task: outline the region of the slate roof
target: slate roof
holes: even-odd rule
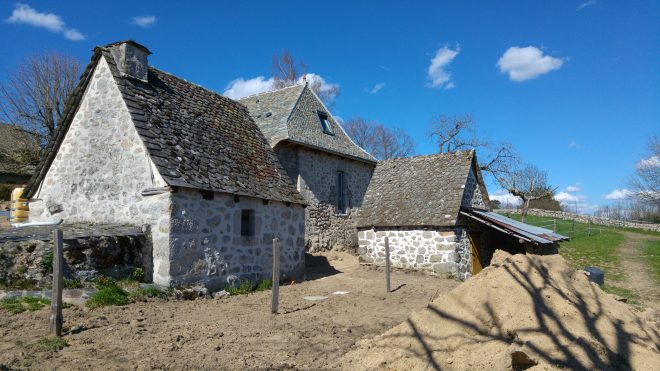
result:
[[[25,131],[17,126],[0,122],[0,173],[5,174],[30,175],[35,171],[36,165],[30,159],[37,156],[40,150],[38,138],[32,134]]]
[[[264,134],[273,148],[282,141],[287,141],[338,155],[371,163],[376,163],[376,159],[363,149],[353,142],[327,108],[305,83],[239,99],[249,110],[252,117]],[[322,112],[327,115],[334,134],[330,135],[323,132],[317,112]]]
[[[474,150],[388,160],[378,163],[368,188],[363,204],[357,218],[357,227],[428,227],[454,226],[457,222],[465,187],[469,173],[475,159]]]
[[[263,199],[304,204],[304,200],[288,178],[265,138],[253,121],[244,106],[230,99],[157,69],[149,67],[148,83],[129,77],[122,77],[108,48],[97,47],[90,63],[65,110],[66,117],[59,129],[55,141],[49,145],[49,153],[44,158],[40,173],[31,182],[28,196],[33,195],[37,184],[43,179],[69,126],[96,64],[100,58],[105,58],[108,63],[130,113],[136,128],[160,174],[169,185],[256,197]]]

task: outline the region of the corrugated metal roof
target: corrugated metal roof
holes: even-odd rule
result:
[[[523,239],[527,241],[542,244],[549,244],[560,241],[568,240],[571,238],[556,233],[551,230],[526,224],[506,217],[494,212],[471,209],[472,210],[461,210],[461,214],[465,215],[483,223],[491,226],[499,230]]]

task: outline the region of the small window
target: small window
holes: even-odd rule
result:
[[[241,236],[247,237],[251,237],[255,235],[255,223],[254,210],[248,209],[243,209],[241,212]]]
[[[336,209],[338,214],[345,214],[347,210],[345,199],[345,175],[343,171],[337,171],[336,192],[337,196],[336,205]]]
[[[328,115],[322,112],[318,112],[319,121],[320,121],[322,128],[322,129],[325,134],[334,135],[334,132],[332,131],[332,127],[328,118]]]

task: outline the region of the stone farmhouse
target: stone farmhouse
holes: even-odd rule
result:
[[[30,219],[34,221],[62,218],[67,223],[84,222],[146,225],[150,229],[153,253],[153,282],[165,285],[202,283],[212,290],[238,279],[257,279],[271,275],[272,259],[272,239],[277,236],[281,241],[281,271],[285,277],[299,276],[304,266],[305,202],[282,168],[266,139],[252,120],[245,106],[218,94],[149,66],[147,62],[149,49],[132,41],[126,41],[95,48],[91,61],[67,104],[55,138],[47,147],[38,171],[32,179],[25,194],[31,199]]]
[[[532,252],[537,254],[556,253],[557,242],[566,238],[548,230],[523,224],[491,212],[490,200],[477,162],[475,150],[389,160],[379,163],[370,182],[362,209],[357,219],[359,246],[358,252],[362,261],[370,264],[383,265],[385,261],[385,237],[389,243],[391,263],[394,267],[426,270],[441,274],[450,274],[464,280],[488,265],[495,249],[502,249],[512,253]]]
[[[248,108],[252,117],[266,137],[282,165],[293,182],[308,204],[305,217],[306,237],[306,247],[308,251],[328,250],[332,248],[349,248],[354,251],[357,246],[355,223],[357,213],[361,206],[377,160],[353,142],[319,98],[307,84],[302,84],[248,97],[238,100]]]

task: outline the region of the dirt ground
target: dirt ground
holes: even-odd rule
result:
[[[0,368],[39,369],[201,369],[320,369],[335,368],[341,357],[355,347],[357,341],[377,335],[407,319],[411,313],[426,307],[432,300],[458,286],[459,282],[442,277],[435,277],[419,273],[394,272],[392,276],[392,293],[385,293],[384,271],[358,265],[356,257],[340,253],[332,253],[327,256],[332,266],[308,268],[306,282],[281,287],[279,315],[270,315],[270,291],[219,299],[203,299],[192,301],[153,301],[120,307],[109,307],[92,310],[76,307],[64,310],[65,329],[74,329],[76,333],[63,336],[70,346],[56,353],[36,352],[31,345],[47,334],[49,308],[13,315],[0,311]],[[304,296],[327,295],[327,300],[307,301]],[[338,291],[349,291],[344,295],[332,295]]]
[[[618,248],[621,255],[621,260],[627,276],[621,286],[639,293],[640,300],[644,306],[660,311],[660,289],[651,273],[648,266],[642,257],[641,246],[646,240],[658,240],[658,237],[628,232],[623,232],[624,236],[624,241]]]

